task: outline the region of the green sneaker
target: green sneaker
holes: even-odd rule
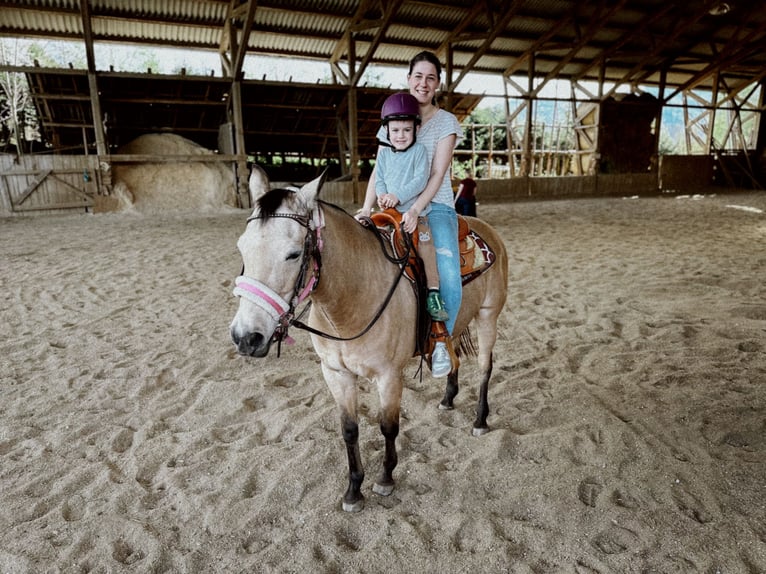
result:
[[[449,316],[445,308],[444,302],[438,291],[429,291],[426,303],[426,309],[434,321],[448,321]]]

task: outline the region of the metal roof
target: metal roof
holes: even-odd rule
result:
[[[254,3],[247,53],[294,56],[348,64],[348,39],[352,40],[356,64],[366,59],[372,63],[404,66],[418,49],[435,50],[445,62],[452,61],[453,78],[465,70],[526,75],[531,61],[536,75],[554,74],[558,78],[566,78],[659,84],[663,73],[669,86],[711,86],[717,74],[735,81],[761,80],[766,68],[766,3],[762,0],[540,0],[439,0],[270,0]],[[217,50],[225,41],[226,22],[243,18],[250,4],[245,0],[89,0],[87,5],[93,40],[180,46]],[[85,32],[84,19],[79,0],[0,0],[0,35],[83,39]]]
[[[284,83],[245,79],[242,83],[243,125],[248,153],[297,153],[318,157],[334,157],[344,142],[339,123],[350,120],[346,110],[349,86],[358,86],[363,68],[370,64],[400,66],[404,72],[411,56],[424,48],[436,52],[444,63],[446,92],[457,93],[466,72],[494,73],[510,79],[511,89],[553,79],[587,80],[633,85],[667,85],[665,95],[693,88],[724,89],[730,94],[766,77],[766,2],[762,0],[489,0],[478,2],[463,0],[13,0],[0,0],[0,36],[76,39],[91,48],[95,42],[130,43],[216,50],[233,63],[228,78],[121,74],[97,70],[91,57],[90,71],[97,74],[102,113],[107,117],[108,141],[114,147],[145,131],[194,132],[194,139],[212,150],[221,124],[227,122],[226,100],[233,78],[239,77],[243,56],[237,49],[241,36],[248,31],[245,54],[280,55],[329,62],[337,83],[328,85]],[[85,130],[93,125],[87,70],[59,71],[25,68],[46,133],[58,147],[76,146]],[[358,153],[363,158],[374,154],[378,109],[388,90],[358,87]],[[460,118],[471,112],[481,97],[456,93],[452,108]]]

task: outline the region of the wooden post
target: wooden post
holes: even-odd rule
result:
[[[528,84],[527,93],[523,96],[526,100],[527,110],[522,155],[523,158],[520,173],[523,176],[528,176],[533,173],[532,140],[533,101],[531,96],[534,86],[533,82],[534,78],[535,60],[535,55],[531,54],[529,58],[528,69]]]
[[[244,134],[242,108],[241,83],[240,79],[236,79],[232,82],[231,105],[232,109],[234,126],[235,152],[238,158],[235,164],[235,177],[237,189],[237,195],[238,207],[245,207],[252,208],[249,191],[249,176],[247,164],[246,146]]]
[[[706,145],[705,152],[708,156],[714,148],[714,129],[716,117],[716,112],[718,96],[719,74],[720,73],[716,72],[713,75],[713,80],[711,100],[711,108],[709,112],[710,119],[708,128],[708,132],[706,135]]]
[[[348,91],[348,116],[349,128],[348,132],[349,138],[349,166],[352,184],[352,196],[355,203],[361,203],[364,199],[360,193],[359,177],[360,173],[358,146],[358,128],[357,124],[358,120],[357,109],[357,91],[356,86],[351,85]]]

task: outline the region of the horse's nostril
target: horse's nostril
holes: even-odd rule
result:
[[[263,347],[264,339],[263,335],[257,332],[240,335],[233,330],[232,330],[231,335],[234,343],[237,347],[239,353],[248,356],[254,356],[258,353],[263,351]]]
[[[263,337],[261,334],[256,332],[257,333],[252,333],[247,336],[247,342],[249,347],[254,350],[259,348],[262,345]]]

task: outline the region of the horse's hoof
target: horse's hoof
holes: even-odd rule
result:
[[[453,410],[454,408],[453,406],[448,404],[444,404],[443,402],[440,402],[438,406],[439,410]]]
[[[488,433],[490,431],[489,427],[474,427],[472,430],[472,435],[476,437],[478,437]]]
[[[361,499],[353,503],[349,503],[345,501],[342,502],[342,507],[343,511],[348,512],[360,512],[364,507],[364,499]]]
[[[379,495],[384,496],[389,496],[393,492],[394,488],[394,484],[386,485],[382,485],[375,482],[372,488],[373,492]]]

